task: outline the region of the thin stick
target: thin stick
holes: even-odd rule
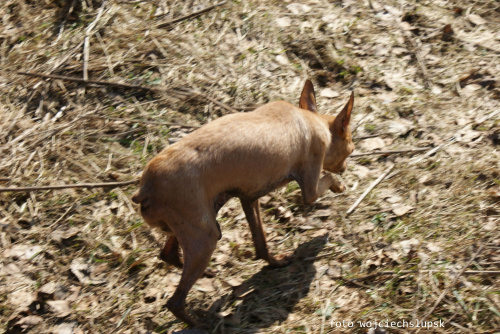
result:
[[[72,204],[54,223],[49,226],[49,230],[51,228],[57,224],[64,219],[68,214],[71,211],[76,207],[76,202]]]
[[[357,278],[354,278],[350,280],[362,281],[380,276],[387,276],[400,275],[416,273],[423,272],[429,273],[433,273],[450,271],[452,270],[443,270],[434,269],[430,270],[413,270],[391,271],[384,271]],[[465,275],[490,275],[494,276],[496,275],[500,275],[500,271],[473,270],[467,270],[462,273]]]
[[[50,74],[63,64],[82,46],[84,42],[83,41],[73,48],[73,49],[66,53],[66,55],[61,58],[49,71]]]
[[[364,120],[368,115],[368,114],[364,116],[363,116],[361,120],[355,125],[351,132],[352,133],[354,133],[357,129],[362,123]]]
[[[106,1],[104,1],[98,11],[97,15],[95,19],[88,27],[85,32],[84,44],[83,61],[83,78],[86,82],[88,79],[88,64],[90,51],[90,37],[92,33],[92,31],[97,24],[101,17],[105,6],[106,5]]]
[[[432,86],[432,82],[428,74],[426,67],[425,62],[419,50],[419,48],[417,44],[414,40],[412,36],[408,31],[403,28],[401,24],[397,24],[402,32],[411,45],[416,58],[424,79],[424,84],[426,88],[430,88]]]
[[[448,146],[455,142],[455,139],[453,138],[446,144],[442,144],[429,151],[425,154],[419,157],[418,157],[414,160],[409,162],[408,165],[409,166],[410,166],[417,163],[421,161],[427,157],[435,153],[443,148]]]
[[[414,148],[412,149],[401,150],[381,151],[376,151],[364,153],[355,153],[350,155],[350,157],[356,157],[374,155],[384,155],[395,154],[404,153],[417,152],[426,151],[430,149],[428,148]]]
[[[480,253],[484,247],[484,244],[481,244],[481,245],[476,252],[462,269],[459,273],[454,279],[451,284],[448,285],[441,294],[436,301],[433,307],[422,317],[420,321],[423,322],[431,315],[451,288],[455,286],[455,285],[463,274],[464,274],[466,270],[469,266],[475,259]],[[417,334],[420,330],[420,329],[416,331]]]
[[[374,181],[365,191],[358,199],[349,209],[346,213],[346,216],[350,215],[357,207],[361,202],[368,194],[371,190],[381,182],[383,181],[383,180],[390,172],[394,167],[394,165],[391,165],[383,174],[379,176],[379,178]]]
[[[130,89],[145,90],[153,92],[162,93],[170,93],[175,95],[188,96],[193,95],[198,96],[204,98],[233,113],[237,113],[238,111],[231,107],[203,93],[190,90],[186,91],[175,89],[168,89],[168,90],[149,87],[145,86],[128,84],[118,83],[106,81],[96,80],[85,80],[80,78],[58,75],[46,74],[30,72],[16,72],[19,74],[28,76],[45,78],[50,79],[71,81],[80,83],[85,84],[91,84],[111,86]]]
[[[99,115],[89,115],[84,117],[95,118],[112,120],[121,121],[129,123],[135,123],[154,124],[158,125],[177,126],[187,128],[198,128],[201,126],[197,125],[192,125],[180,123],[171,122],[155,121],[144,120],[114,117],[103,116]]]
[[[84,39],[84,43],[83,62],[83,79],[84,81],[88,81],[88,67],[90,43],[89,36],[87,35]]]
[[[373,135],[361,136],[353,137],[353,140],[360,140],[372,138],[381,136],[381,134],[371,134]]]
[[[72,184],[48,186],[30,187],[18,187],[0,188],[0,192],[25,192],[45,190],[65,189],[72,188],[86,188],[109,187],[116,187],[129,185],[138,183],[139,182],[138,178],[133,180],[119,182],[97,183]]]
[[[481,118],[474,122],[474,126],[478,126],[478,125],[495,116],[499,113],[500,113],[500,109],[495,111],[494,111],[487,115]]]
[[[173,24],[195,17],[204,13],[212,10],[215,8],[223,5],[226,4],[226,1],[223,1],[211,6],[210,6],[198,11],[192,13],[172,20],[157,24],[155,28],[161,28],[166,27]]]
[[[28,76],[45,78],[49,79],[62,80],[71,81],[86,84],[91,84],[111,86],[123,88],[134,89],[154,91],[159,91],[158,89],[137,85],[118,83],[106,81],[94,80],[85,80],[80,78],[58,75],[47,74],[28,72],[16,72],[19,74]]]

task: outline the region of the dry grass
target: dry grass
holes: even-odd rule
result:
[[[5,187],[124,181],[132,179],[157,152],[198,126],[229,112],[221,104],[240,110],[280,98],[296,103],[304,80],[311,77],[316,85],[320,112],[334,114],[344,104],[350,90],[355,88],[355,137],[371,137],[357,140],[357,152],[443,146],[436,153],[414,162],[422,153],[354,157],[343,179],[350,190],[342,195],[327,194],[311,206],[304,206],[295,183],[264,198],[265,219],[271,248],[277,252],[298,249],[298,259],[288,268],[268,270],[261,261],[253,261],[253,245],[239,206],[232,200],[220,212],[223,235],[210,266],[219,271],[214,279],[201,279],[188,297],[188,309],[198,318],[208,319],[213,333],[288,333],[367,332],[358,321],[442,320],[446,325],[424,331],[444,333],[469,332],[493,333],[500,325],[499,151],[500,65],[499,5],[491,1],[330,1],[310,0],[295,4],[289,1],[231,1],[202,15],[162,28],[154,26],[216,3],[205,0],[106,1],[88,0],[35,2],[6,0],[0,9],[0,142],[0,185]],[[168,268],[156,257],[164,237],[145,227],[129,198],[136,186],[118,188],[72,189],[20,193],[0,192],[0,332],[122,333],[170,332],[184,328],[164,307],[180,278],[180,270]],[[19,70],[146,86],[170,92],[120,88],[21,76]],[[355,212],[346,218],[345,212],[371,183],[393,163],[394,171],[363,200]],[[352,328],[330,326],[332,321],[354,321]],[[389,328],[388,332],[411,332],[412,328]]]

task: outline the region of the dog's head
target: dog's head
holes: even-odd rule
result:
[[[331,135],[331,142],[325,153],[323,165],[324,170],[335,173],[341,173],[345,171],[347,166],[346,161],[347,157],[353,152],[354,148],[350,126],[351,113],[353,108],[354,98],[354,93],[352,93],[349,100],[341,112],[336,116],[324,115],[320,115],[328,124]],[[307,80],[302,92],[299,103],[299,107],[317,113],[316,101],[313,84],[310,80]]]

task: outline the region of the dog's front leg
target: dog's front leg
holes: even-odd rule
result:
[[[328,189],[329,189],[336,193],[345,191],[345,187],[331,174],[327,172],[320,180],[321,168],[321,163],[318,162],[309,164],[299,175],[299,177],[297,180],[301,189],[303,199],[306,204],[311,204]]]
[[[345,190],[345,186],[340,182],[339,182],[337,178],[330,173],[325,171],[325,175],[320,179],[318,186],[318,192],[320,197],[327,189],[329,189],[336,193],[340,193],[344,191]]]
[[[263,229],[261,216],[260,215],[260,206],[258,200],[253,201],[240,199],[244,211],[250,228],[256,251],[256,259],[262,259],[268,262],[271,267],[282,267],[288,265],[291,260],[291,255],[286,254],[275,257],[270,254],[267,245],[265,233]]]

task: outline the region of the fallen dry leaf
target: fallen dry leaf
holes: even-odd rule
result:
[[[414,207],[409,205],[401,204],[397,204],[393,206],[392,211],[396,216],[402,216],[408,213],[412,210],[414,210]]]
[[[61,334],[71,334],[75,333],[75,328],[77,327],[77,323],[76,322],[73,322],[69,323],[63,323],[58,326],[54,331],[54,333]]]
[[[232,287],[236,287],[242,284],[243,282],[240,278],[234,277],[230,279],[225,281],[226,283]]]
[[[107,282],[103,279],[91,279],[90,275],[94,270],[94,265],[86,263],[85,259],[81,258],[75,258],[71,263],[70,268],[71,272],[76,276],[81,283],[88,284],[102,284]]]
[[[467,19],[471,22],[476,25],[480,25],[485,24],[488,22],[485,20],[480,16],[476,14],[469,14],[467,17]]]
[[[288,17],[280,17],[275,19],[276,22],[279,27],[288,27],[292,25],[292,20]]]
[[[318,217],[328,217],[330,216],[335,212],[331,209],[321,209],[313,212],[314,213],[310,216],[311,218]]]
[[[58,317],[65,317],[70,314],[72,310],[68,301],[64,300],[52,300],[54,301],[49,301],[45,302],[50,306],[52,312],[56,313],[57,318]]]
[[[498,218],[496,218],[492,217],[488,219],[488,221],[482,228],[487,231],[493,231],[498,228]]]
[[[360,147],[367,151],[371,151],[375,150],[380,149],[386,146],[385,142],[384,141],[381,137],[373,137],[375,138],[370,138],[363,140],[361,144],[360,143]]]
[[[204,292],[211,292],[215,290],[211,279],[207,278],[202,278],[197,281],[195,286],[193,287],[197,290]]]
[[[398,203],[402,201],[404,199],[400,196],[398,195],[395,195],[391,196],[385,199],[388,202],[392,204]]]
[[[322,90],[319,95],[322,97],[330,98],[334,98],[339,96],[340,94],[336,91],[333,90],[329,88],[326,88]]]
[[[396,121],[391,121],[387,123],[387,130],[389,133],[401,136],[406,134],[411,130],[414,128],[414,127],[413,123],[404,119],[400,119]]]
[[[444,249],[436,243],[432,242],[427,242],[426,244],[426,248],[430,250],[432,252],[440,252]]]
[[[82,229],[73,226],[71,227],[60,227],[54,230],[50,235],[51,239],[53,240],[59,243],[60,243],[64,240],[70,239],[72,237],[76,236],[81,230]]]
[[[307,5],[298,3],[293,3],[286,6],[288,10],[294,14],[298,15],[300,14],[304,14],[310,11],[311,9],[311,7]]]
[[[39,316],[33,315],[29,316],[28,316],[21,319],[16,323],[16,325],[26,328],[34,326],[42,322],[43,320],[43,318]]]
[[[34,259],[35,256],[39,254],[43,251],[43,247],[39,245],[33,245],[35,246],[30,245],[19,244],[15,245],[11,248],[4,251],[3,256],[6,257],[10,257],[15,259],[30,260]]]
[[[410,251],[415,249],[420,245],[420,241],[418,239],[412,238],[413,239],[404,240],[400,242],[397,244],[401,250],[403,254],[407,255]]]
[[[358,177],[361,180],[365,179],[371,175],[372,171],[368,168],[364,166],[356,164],[353,168],[352,173]]]
[[[466,85],[463,89],[462,87],[461,93],[464,97],[468,98],[476,94],[476,91],[480,90],[482,88],[481,85],[477,84],[468,84],[470,85]]]
[[[374,230],[375,226],[372,222],[368,222],[361,224],[356,227],[355,229],[357,233],[367,232],[370,231]]]
[[[9,302],[17,307],[21,308],[27,306],[28,306],[36,300],[36,295],[32,292],[28,290],[24,289],[20,289],[14,291],[8,295],[9,299]]]

